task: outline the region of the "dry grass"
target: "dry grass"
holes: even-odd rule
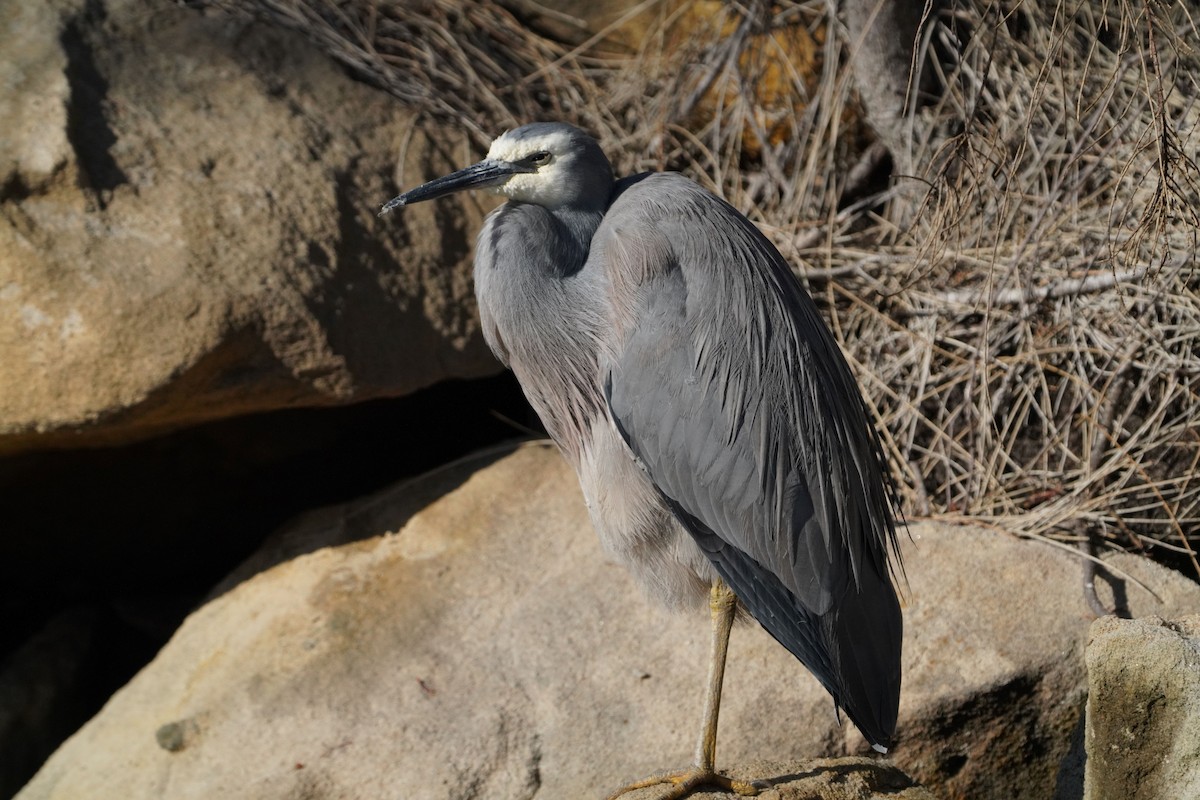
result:
[[[636,48],[523,0],[377,0],[214,0],[205,4],[244,8],[305,32],[365,79],[387,90],[434,122],[467,130],[480,148],[499,130],[536,118],[572,120],[601,137],[620,170],[681,169],[746,211],[790,257],[826,311],[880,419],[908,512],[989,519],[1009,530],[1070,540],[1087,532],[1117,546],[1175,551],[1200,571],[1194,552],[1200,544],[1200,278],[1196,262],[1200,174],[1192,157],[1200,147],[1200,34],[1184,0],[1008,0],[965,0],[931,18],[924,44],[942,55],[922,62],[936,73],[939,94],[911,119],[913,176],[899,176],[877,193],[864,197],[865,175],[877,157],[855,104],[846,37],[825,2],[641,3]]]

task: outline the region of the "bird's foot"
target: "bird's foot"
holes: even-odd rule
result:
[[[671,788],[662,795],[655,796],[652,800],[678,800],[702,788],[711,788],[742,796],[757,796],[761,788],[752,783],[734,779],[709,769],[694,767],[689,770],[650,777],[630,784],[608,796],[607,800],[616,800],[629,792],[661,784],[672,784]]]

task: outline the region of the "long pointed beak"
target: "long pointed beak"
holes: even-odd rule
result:
[[[412,189],[392,199],[382,206],[379,216],[383,216],[395,209],[415,203],[433,199],[467,189],[487,187],[501,183],[513,174],[530,171],[516,164],[497,160],[487,159],[445,176],[433,180]]]

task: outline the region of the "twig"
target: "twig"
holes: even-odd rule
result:
[[[1027,289],[1012,289],[996,290],[989,296],[977,289],[961,290],[931,295],[937,305],[1010,306],[1039,303],[1051,299],[1104,291],[1118,285],[1139,281],[1147,272],[1146,266],[1127,271],[1090,275],[1083,278],[1066,279],[1044,286]]]

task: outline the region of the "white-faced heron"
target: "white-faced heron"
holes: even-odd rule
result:
[[[680,174],[650,173],[614,180],[610,163],[595,140],[570,124],[535,123],[506,132],[493,142],[486,160],[408,191],[385,204],[382,212],[470,188],[486,188],[509,199],[489,216],[478,238],[474,273],[485,338],[497,357],[514,371],[530,402],[576,473],[602,543],[652,592],[676,607],[709,599],[713,624],[713,648],[702,732],[693,769],[632,784],[620,792],[662,781],[674,784],[667,797],[678,799],[704,784],[753,795],[758,787],[716,773],[714,744],[730,626],[739,604],[814,674],[876,750],[886,751],[894,737],[901,679],[902,616],[891,576],[898,561],[894,503],[879,442],[850,369],[814,305],[775,247],[738,211]]]

